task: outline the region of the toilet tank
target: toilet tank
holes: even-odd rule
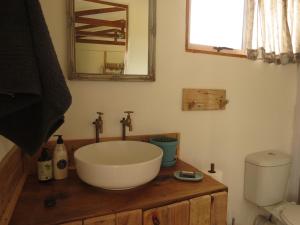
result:
[[[289,172],[290,168],[291,160],[290,156],[284,153],[277,151],[270,150],[268,151],[259,152],[248,155],[245,160],[244,194],[246,199],[258,206],[267,206],[275,204],[280,202],[284,200],[289,176]]]

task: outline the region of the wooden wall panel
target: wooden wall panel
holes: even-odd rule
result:
[[[24,169],[23,156],[20,150],[15,146],[4,158],[0,163],[0,225],[4,225],[8,224],[8,223],[13,211],[19,195],[22,189],[26,177]]]

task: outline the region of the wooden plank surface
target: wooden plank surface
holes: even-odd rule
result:
[[[209,110],[223,110],[228,102],[226,98],[226,90],[218,89],[183,89],[182,98],[182,110],[185,111],[190,111]]]
[[[211,196],[207,195],[200,197],[191,199],[190,202],[190,225],[211,225]]]
[[[36,176],[29,176],[25,184],[11,221],[11,225],[55,225],[85,218],[85,219],[139,209],[146,210],[167,205],[197,197],[227,190],[226,186],[213,179],[209,176],[204,175],[204,179],[200,182],[185,182],[174,179],[173,176],[174,171],[181,170],[196,171],[196,169],[188,164],[179,160],[174,167],[167,168],[163,168],[156,179],[145,185],[134,189],[121,191],[109,191],[87,185],[80,180],[75,171],[71,171],[68,179],[60,181],[56,181],[46,184],[40,184],[37,180]],[[57,205],[50,209],[43,206],[44,201],[47,196],[64,196],[57,199]]]
[[[81,221],[76,221],[74,222],[73,222],[61,224],[59,225],[83,225],[83,222]]]
[[[3,214],[2,215],[0,219],[0,225],[8,225],[10,220],[12,216],[16,205],[19,197],[22,191],[25,181],[27,177],[27,174],[23,173],[22,177],[20,179],[17,184],[16,188],[15,188],[13,193],[10,198],[8,204],[7,204]]]
[[[221,193],[217,193],[210,195],[212,196],[211,221],[211,225],[226,225],[227,223],[227,203],[228,193],[226,192],[219,192]]]
[[[187,201],[183,201],[176,203],[172,204],[162,207],[151,209],[144,212],[144,216],[142,217],[144,218],[143,223],[145,225],[189,225],[189,202]]]
[[[183,201],[178,203],[172,204],[167,206],[168,210],[168,225],[189,225],[189,219],[190,215],[189,212],[189,208],[190,206],[189,201]]]
[[[142,210],[133,210],[133,211],[118,213],[116,216],[116,225],[142,225]]]
[[[85,220],[84,219],[83,225],[116,225],[116,217],[114,213],[113,215],[109,215],[105,216],[97,217]]]
[[[165,207],[161,207],[148,210],[144,212],[143,217],[143,225],[169,225],[168,222],[168,210],[167,206],[163,206]]]
[[[9,221],[12,214],[18,198],[23,186],[26,177],[23,166],[23,156],[21,152],[17,147],[13,147],[12,149],[4,158],[0,163],[0,225],[6,225]]]

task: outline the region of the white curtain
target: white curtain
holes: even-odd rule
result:
[[[246,20],[245,39],[244,43],[247,51],[248,58],[254,60],[261,59],[268,63],[285,64],[297,62],[300,62],[300,0],[247,0],[246,15],[247,15]]]

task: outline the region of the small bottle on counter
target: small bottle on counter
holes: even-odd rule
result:
[[[62,135],[54,135],[58,137],[56,146],[54,150],[53,157],[53,163],[54,175],[54,179],[59,180],[61,180],[67,178],[68,174],[68,156],[67,151],[65,147],[63,139],[62,140]]]
[[[53,179],[53,173],[52,158],[47,148],[43,148],[42,151],[42,152],[38,160],[38,180],[43,183],[47,182]]]

